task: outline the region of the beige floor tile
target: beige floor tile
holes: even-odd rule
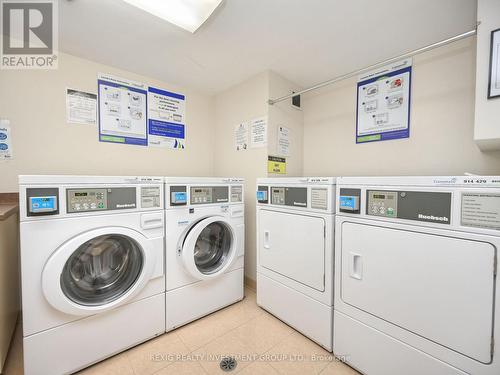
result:
[[[232,325],[232,328],[235,328],[260,315],[264,313],[264,310],[257,306],[254,299],[250,296],[240,302],[230,306],[224,309],[217,313],[218,316],[224,319]]]
[[[199,363],[192,361],[185,361],[183,362],[176,362],[155,373],[154,375],[201,375],[207,373],[203,369]]]
[[[187,354],[190,351],[175,332],[170,332],[127,351],[126,354],[131,364],[135,374],[148,375],[153,373],[167,366],[171,363],[176,361],[178,356]]]
[[[184,343],[189,349],[191,351],[195,350],[201,347],[220,336],[235,328],[235,324],[233,320],[229,320],[220,315],[219,311],[177,329],[173,332],[176,332]]]
[[[279,373],[272,367],[268,364],[264,362],[257,361],[250,364],[239,372],[240,375],[279,375]]]
[[[269,358],[269,364],[281,374],[285,374],[289,375],[298,374],[302,375],[307,374],[317,374],[327,367],[333,358],[333,355],[325,350],[321,347],[297,332],[293,332],[281,343],[277,345],[264,354]]]
[[[130,362],[125,353],[122,353],[94,365],[77,373],[80,375],[135,375],[133,370]]]
[[[263,353],[270,349],[274,346],[285,340],[287,336],[291,334],[292,328],[283,323],[279,320],[267,313],[263,313],[240,326],[234,330],[235,335],[238,336],[241,341],[245,343],[252,352],[259,353]]]
[[[181,339],[191,351],[198,349],[216,338],[221,336],[239,326],[265,312],[256,305],[254,297],[248,296],[242,301],[234,304],[175,330]]]
[[[343,363],[337,360],[333,360],[321,373],[321,375],[360,375],[360,373]]]
[[[255,353],[251,351],[247,345],[232,331],[207,344],[201,348],[190,354],[200,359],[200,363],[204,369],[209,374],[221,374],[225,373],[219,367],[220,362],[223,358],[228,356],[235,357],[238,363],[236,368],[230,373],[237,373],[252,362]]]

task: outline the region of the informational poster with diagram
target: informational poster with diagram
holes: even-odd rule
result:
[[[147,89],[145,84],[103,74],[100,74],[98,78],[98,100],[99,122],[99,141],[106,142],[148,146],[147,121]]]
[[[184,149],[186,137],[185,112],[185,96],[180,94],[174,93],[157,88],[149,87],[148,90],[148,142],[150,146],[167,148],[172,149]]]
[[[10,121],[5,119],[0,119],[0,160],[10,160],[13,158],[12,143],[11,129],[10,125]]]
[[[406,59],[365,74],[359,77],[357,87],[357,110],[356,143],[362,143],[405,138],[409,138],[412,60]]]

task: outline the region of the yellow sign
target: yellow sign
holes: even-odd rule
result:
[[[286,158],[273,156],[268,156],[268,173],[279,174],[286,174]]]

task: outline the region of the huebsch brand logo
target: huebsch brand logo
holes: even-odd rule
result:
[[[135,202],[130,204],[118,204],[117,203],[116,208],[135,208],[136,206]]]
[[[430,215],[418,214],[418,218],[421,219],[426,220],[430,220],[440,222],[448,222],[449,220],[449,218],[444,216],[436,216]]]
[[[40,0],[36,1],[18,0],[0,0],[2,28],[0,69],[56,69],[58,61],[57,50],[58,44],[57,32],[58,28],[57,11],[57,0]]]

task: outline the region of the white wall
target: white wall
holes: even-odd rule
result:
[[[215,143],[214,170],[216,175],[225,176],[236,176],[245,178],[245,209],[246,231],[245,252],[245,275],[252,280],[256,280],[256,234],[255,230],[256,218],[255,202],[256,178],[267,176],[267,155],[276,155],[277,128],[280,124],[291,129],[291,157],[287,158],[287,175],[300,175],[302,171],[302,133],[303,117],[302,112],[292,108],[289,101],[271,107],[266,103],[270,97],[278,97],[298,90],[296,85],[271,71],[266,71],[243,82],[217,95],[215,101]],[[268,143],[266,147],[258,148],[250,148],[245,151],[236,151],[234,143],[234,127],[241,122],[263,116],[268,116]]]
[[[268,131],[268,151],[270,155],[279,155],[277,151],[277,145],[278,127],[281,125],[290,129],[290,154],[287,158],[287,164],[286,168],[287,176],[298,176],[302,175],[303,163],[303,111],[292,107],[291,103],[291,99],[269,106],[268,107],[269,124]],[[269,98],[276,98],[281,97],[291,93],[300,91],[301,88],[292,82],[271,71],[269,74]]]
[[[475,42],[473,37],[414,57],[413,64],[411,122],[409,139],[378,142],[356,145],[355,141],[356,79],[348,79],[323,90],[304,96],[304,175],[449,175],[467,172],[482,174],[500,174],[500,152],[482,153],[474,142]]]
[[[12,71],[0,70],[0,118],[10,119],[12,128],[14,159],[9,161],[0,161],[0,192],[10,192],[17,191],[17,175],[22,174],[78,174],[119,175],[191,175],[208,176],[213,174],[213,146],[214,102],[213,97],[202,95],[195,92],[152,79],[69,55],[60,53],[59,69],[52,71]],[[97,92],[97,76],[99,72],[111,74],[143,82],[186,95],[187,148],[183,150],[169,150],[156,148],[104,143],[98,141],[98,131],[96,126],[70,125],[66,123],[65,102],[65,91],[66,87]]]
[[[475,118],[475,130],[474,135],[479,147],[485,150],[500,150],[500,98],[487,99],[489,76],[491,31],[500,28],[500,0],[478,0],[478,19],[481,23],[478,28],[477,41],[476,85]]]
[[[251,279],[256,280],[255,224],[256,222],[255,211],[256,178],[266,176],[267,147],[259,148],[251,148],[245,151],[236,151],[234,139],[234,127],[241,122],[268,115],[267,99],[269,94],[269,72],[264,72],[217,95],[215,99],[215,133],[216,145],[214,159],[214,169],[215,175],[241,177],[245,178],[245,220],[246,228],[245,251],[245,276]]]

